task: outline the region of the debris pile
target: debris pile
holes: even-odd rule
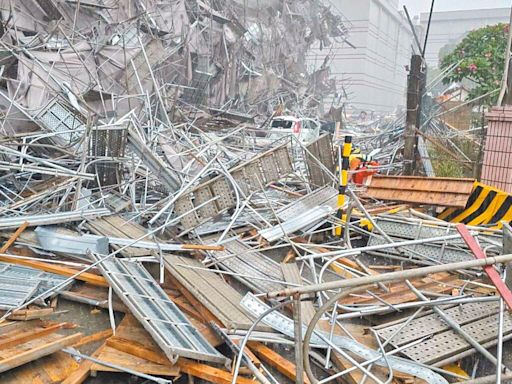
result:
[[[129,375],[139,382],[286,383],[405,383],[492,382],[512,376],[502,358],[505,342],[512,338],[512,299],[505,266],[512,260],[511,196],[470,179],[399,176],[402,142],[394,143],[404,130],[399,120],[384,121],[380,127],[355,127],[354,137],[324,133],[318,120],[324,96],[336,92],[329,74],[328,57],[319,71],[308,73],[305,57],[314,44],[328,45],[346,38],[348,31],[340,15],[314,0],[292,1],[73,1],[31,0],[0,3],[2,14],[0,107],[3,114],[0,129],[0,382],[82,383],[92,376],[116,371],[115,382],[126,382]],[[361,169],[351,168],[352,160],[369,163],[377,158],[380,165],[365,167],[365,177],[353,178]],[[358,144],[368,156],[351,151],[352,140]]]

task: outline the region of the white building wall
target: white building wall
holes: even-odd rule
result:
[[[496,8],[494,9],[480,9],[460,11],[438,12],[433,12],[425,58],[428,65],[433,67],[437,67],[439,62],[439,52],[447,43],[458,43],[467,32],[487,25],[491,25],[499,23],[509,23],[510,8]],[[428,21],[429,13],[423,13],[420,15],[421,41],[424,41],[424,37]]]
[[[355,49],[346,44],[336,44],[321,51],[316,50],[309,55],[308,62],[315,67],[319,67],[328,53],[331,58],[331,75],[336,77],[338,89],[344,87],[348,97],[348,106],[358,111],[390,112],[405,105],[407,73],[405,67],[410,61],[412,37],[409,26],[404,18],[398,11],[398,0],[331,0],[335,5],[351,23],[349,41]]]

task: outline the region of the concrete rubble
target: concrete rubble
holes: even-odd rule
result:
[[[348,25],[336,11],[313,0],[292,1],[184,0],[155,1],[73,0],[1,1],[0,67],[0,238],[0,383],[158,382],[163,383],[410,383],[492,382],[512,376],[501,356],[512,336],[512,296],[506,267],[512,259],[510,195],[470,179],[435,178],[428,160],[422,162],[424,176],[401,177],[404,115],[381,118],[362,124],[350,120],[341,128],[335,107],[325,115],[322,98],[339,92],[328,67],[329,45],[349,37]],[[290,115],[303,122],[326,120],[307,141],[290,134],[269,135],[271,120]],[[346,169],[352,143],[378,161],[363,184],[354,182],[357,171]],[[318,42],[325,50],[325,63],[316,72],[307,71],[306,54]],[[441,121],[429,119],[428,132],[442,132]]]

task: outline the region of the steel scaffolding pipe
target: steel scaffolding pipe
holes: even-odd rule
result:
[[[512,254],[490,257],[484,259],[478,259],[414,269],[394,272],[373,276],[367,276],[345,280],[335,281],[319,284],[286,289],[267,293],[267,298],[288,297],[298,294],[309,294],[327,290],[344,288],[353,288],[381,282],[404,281],[410,279],[424,277],[430,274],[444,272],[494,265],[500,263],[507,263],[512,261]]]

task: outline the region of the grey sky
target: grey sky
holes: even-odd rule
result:
[[[436,0],[435,2],[434,11],[446,11],[474,9],[495,8],[510,7],[512,4],[512,0]],[[400,0],[400,10],[405,3],[411,16],[417,15],[421,12],[428,12],[430,8],[431,0]]]

